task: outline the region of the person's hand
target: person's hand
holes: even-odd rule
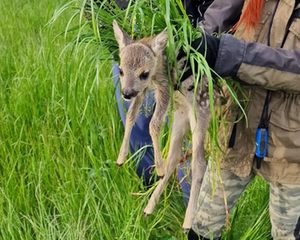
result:
[[[200,38],[197,39],[192,42],[191,45],[195,50],[205,57],[207,63],[211,69],[215,69],[214,68],[216,61],[219,47],[220,39],[205,33],[202,33]],[[187,65],[188,67],[181,79],[181,81],[186,79],[187,78],[192,75],[192,70],[191,70],[189,61],[188,59]],[[187,56],[186,55],[186,54],[182,48],[177,56],[177,60],[179,60]],[[197,71],[197,66],[195,66],[195,71]]]

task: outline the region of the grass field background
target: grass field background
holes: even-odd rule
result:
[[[170,183],[154,214],[145,219],[141,213],[151,192],[143,189],[141,181],[135,174],[134,164],[129,161],[120,169],[116,168],[115,164],[123,132],[123,128],[118,114],[112,81],[110,61],[102,61],[101,53],[96,43],[72,45],[77,36],[75,31],[63,34],[74,12],[72,6],[74,2],[54,22],[50,21],[67,1],[46,1],[12,0],[0,2],[0,145],[0,239],[10,240],[33,239],[58,239],[141,240],[147,239],[160,240],[177,240],[186,239],[181,230],[185,209],[181,190],[175,177]],[[223,239],[270,239],[270,223],[268,219],[268,186],[262,181],[257,179],[243,195],[231,216],[231,230],[223,233]],[[79,21],[77,16],[71,23],[70,28],[74,22]]]

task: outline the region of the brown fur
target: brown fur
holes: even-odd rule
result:
[[[150,88],[154,89],[156,105],[155,110],[150,123],[150,133],[153,143],[155,163],[157,173],[161,178],[150,199],[144,211],[146,216],[152,213],[166,185],[169,178],[174,171],[181,158],[182,141],[186,131],[192,130],[192,169],[193,177],[189,203],[187,209],[183,225],[183,229],[186,231],[191,228],[197,207],[197,201],[201,183],[206,167],[206,161],[204,157],[204,151],[205,137],[211,116],[210,112],[207,79],[203,77],[201,83],[198,84],[197,89],[193,89],[194,84],[194,80],[193,76],[182,82],[179,91],[172,91],[175,104],[174,121],[173,119],[170,146],[165,167],[161,154],[159,142],[159,135],[167,113],[170,104],[171,94],[169,86],[168,75],[166,63],[166,56],[167,34],[166,30],[154,37],[144,39],[134,42],[118,25],[115,20],[113,24],[116,39],[119,45],[120,54],[120,78],[123,97],[128,100],[132,100],[131,104],[126,116],[125,132],[117,163],[119,166],[123,164],[128,153],[130,134],[145,95],[146,91]],[[219,91],[214,91],[214,102],[217,103],[219,98]],[[175,70],[173,70],[173,83],[177,82],[175,76]],[[183,61],[178,61],[179,68],[183,66]],[[147,73],[147,78],[143,79],[143,73]]]

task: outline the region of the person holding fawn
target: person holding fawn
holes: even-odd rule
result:
[[[270,197],[269,208],[272,227],[271,235],[275,239],[300,239],[300,90],[300,0],[215,0],[207,10],[201,23],[206,32],[205,37],[208,45],[204,48],[199,46],[201,39],[195,40],[191,45],[205,56],[210,67],[222,77],[230,77],[240,82],[242,88],[247,97],[246,112],[247,116],[236,122],[242,115],[239,107],[229,100],[224,108],[223,115],[228,122],[226,134],[220,133],[219,138],[225,153],[221,159],[222,163],[221,176],[224,186],[229,212],[233,208],[239,197],[256,174],[268,182],[270,187]],[[208,164],[200,192],[198,208],[193,226],[188,236],[188,240],[203,239],[219,239],[225,223],[226,215],[224,207],[224,194],[221,188],[217,187],[216,192],[212,195],[212,179],[215,177]],[[220,38],[212,37],[213,33],[221,34]],[[227,34],[230,29],[234,34]]]

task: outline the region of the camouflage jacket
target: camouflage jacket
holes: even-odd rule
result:
[[[300,184],[300,17],[296,17],[289,23],[294,10],[300,8],[300,4],[296,4],[296,0],[265,0],[260,22],[249,38],[245,41],[243,24],[238,28],[234,35],[223,34],[220,39],[220,45],[214,70],[223,77],[235,75],[241,80],[243,90],[247,97],[246,111],[248,123],[247,125],[244,117],[239,123],[234,123],[242,114],[237,105],[230,100],[223,109],[223,117],[232,124],[227,125],[226,134],[220,133],[220,139],[226,152],[222,160],[223,167],[229,169],[237,175],[242,177],[249,175],[252,170],[270,182],[279,183]],[[205,20],[201,23],[208,33],[223,33],[227,31],[237,22],[246,1],[242,0],[215,0],[213,4],[208,8],[204,16]],[[255,148],[255,135],[262,115],[267,89],[271,91],[271,97],[268,106],[268,145],[267,154],[262,163],[261,168],[257,170],[254,158]],[[229,139],[233,141],[228,145]]]

